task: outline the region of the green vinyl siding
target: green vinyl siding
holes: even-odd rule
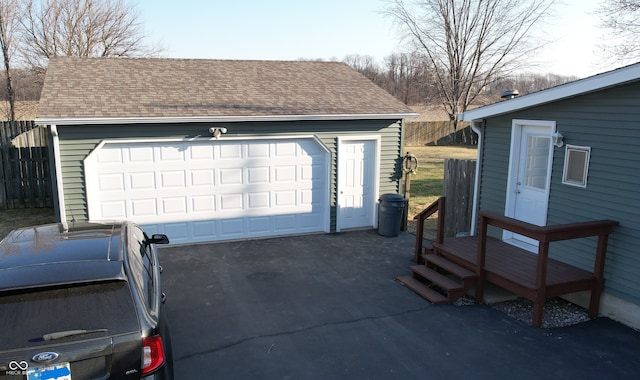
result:
[[[632,83],[488,119],[483,130],[484,142],[481,173],[479,208],[503,212],[504,206],[512,119],[556,121],[557,130],[563,134],[565,144],[591,147],[586,189],[562,184],[565,147],[554,149],[550,194],[547,221],[548,225],[605,219],[617,220],[620,224],[609,237],[605,271],[605,292],[633,303],[640,304],[640,217],[640,109],[640,83]],[[592,270],[596,241],[595,237],[552,243],[550,249],[551,257],[588,270]]]
[[[262,137],[266,138],[308,135],[315,135],[331,151],[330,186],[331,231],[335,231],[336,217],[337,156],[336,151],[338,136],[380,136],[381,141],[380,154],[379,193],[397,193],[401,176],[400,158],[402,131],[401,123],[387,120],[357,121],[265,122],[216,123],[217,126],[225,126],[229,131],[222,137]],[[159,138],[166,139],[211,138],[208,129],[213,123],[191,123],[187,124],[104,125],[58,126],[60,154],[65,207],[67,219],[86,220],[88,216],[83,161],[103,140],[147,140]]]
[[[490,129],[487,124],[481,126],[481,131],[483,138],[482,150],[480,160],[481,164],[479,178],[479,188],[478,209],[500,213],[504,213],[509,161],[509,152],[511,129],[510,120],[508,123],[504,122],[498,125],[491,124]],[[488,231],[490,235],[499,238],[501,237],[500,232],[492,228]]]

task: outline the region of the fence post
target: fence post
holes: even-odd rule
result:
[[[445,159],[444,164],[444,170],[443,193],[447,200],[447,212],[445,215],[445,237],[452,237],[459,233],[470,232],[473,203],[473,196],[475,180],[475,174],[476,160]]]

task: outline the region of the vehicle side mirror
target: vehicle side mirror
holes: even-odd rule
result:
[[[153,234],[151,237],[146,240],[147,245],[152,244],[169,244],[169,238],[164,234]]]

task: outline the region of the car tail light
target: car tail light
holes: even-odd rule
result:
[[[154,336],[143,338],[142,369],[142,374],[145,375],[150,373],[162,366],[165,360],[163,343],[162,341],[162,337],[158,335],[154,335]]]

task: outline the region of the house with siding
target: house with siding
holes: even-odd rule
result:
[[[599,312],[635,327],[640,328],[640,78],[640,63],[549,89],[465,112],[460,118],[471,123],[479,137],[478,158],[474,205],[475,213],[486,210],[541,226],[599,220],[613,220],[619,223],[609,237],[604,272],[604,289]],[[562,241],[550,245],[550,257],[586,270],[592,270],[595,238]],[[506,231],[492,231],[493,236],[536,253],[536,241]],[[574,292],[565,298],[584,306],[588,305],[588,294]],[[477,226],[473,225],[472,234],[476,233]]]
[[[51,168],[55,182],[56,213],[59,221],[121,219],[126,218],[141,224],[151,233],[166,233],[173,243],[189,243],[376,227],[378,195],[398,192],[401,175],[402,119],[417,116],[404,104],[343,63],[334,62],[201,60],[185,59],[99,58],[60,57],[50,59],[36,121],[50,129]]]

